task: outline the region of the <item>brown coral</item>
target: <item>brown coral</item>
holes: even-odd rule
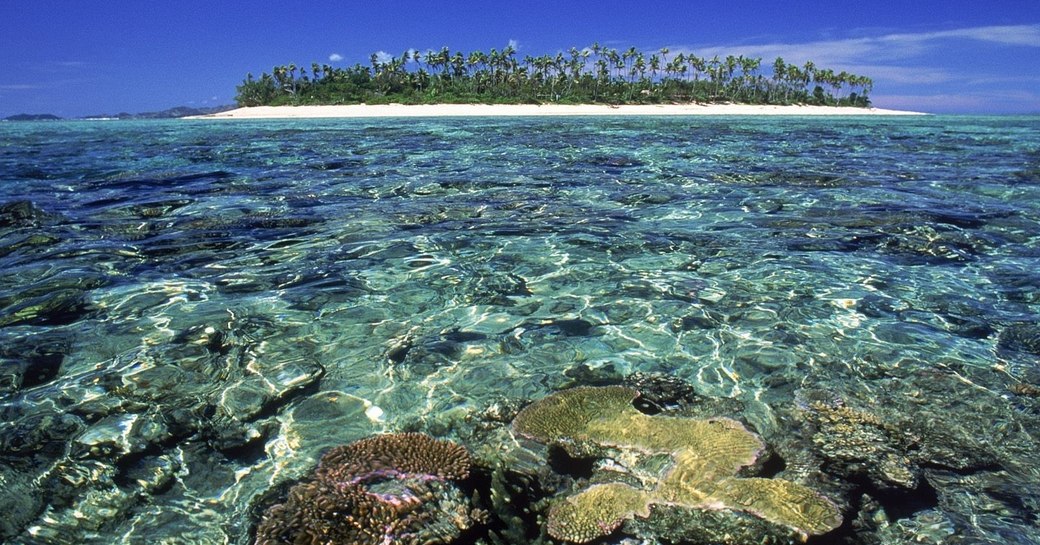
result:
[[[285,503],[272,506],[263,516],[257,530],[256,545],[338,544],[375,545],[393,542],[404,545],[450,543],[463,531],[478,523],[483,513],[469,508],[465,496],[449,481],[467,478],[472,460],[467,451],[457,444],[414,433],[375,436],[330,450],[323,458],[313,478],[291,488]]]
[[[754,463],[765,446],[760,439],[738,422],[728,419],[699,419],[644,415],[635,409],[631,403],[638,395],[638,391],[621,387],[584,387],[559,392],[529,406],[519,413],[513,424],[515,433],[541,441],[570,447],[590,444],[639,455],[669,455],[673,463],[661,474],[645,476],[646,490],[618,483],[595,485],[576,495],[558,501],[549,512],[548,533],[560,540],[583,543],[611,533],[628,518],[649,516],[652,504],[668,505],[697,509],[727,509],[745,512],[790,529],[801,535],[826,533],[841,524],[840,513],[834,504],[814,491],[796,483],[778,479],[744,478],[735,476],[740,468]]]
[[[272,545],[306,543],[328,543],[377,544],[383,541],[386,525],[398,518],[395,509],[370,496],[359,486],[337,486],[321,480],[299,484],[291,490],[286,503],[273,506],[265,514],[257,530],[256,545]]]
[[[316,473],[318,478],[343,482],[361,480],[386,473],[425,474],[449,480],[461,480],[467,478],[472,464],[472,458],[465,448],[455,443],[436,439],[422,433],[396,433],[365,438],[350,444],[332,448],[323,456]]]

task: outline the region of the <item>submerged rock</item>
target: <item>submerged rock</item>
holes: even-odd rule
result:
[[[70,340],[65,334],[47,332],[43,333],[5,336],[0,338],[0,394],[13,392],[48,383],[57,377],[69,348]]]
[[[125,414],[109,416],[93,424],[75,438],[73,448],[77,455],[84,456],[120,457],[129,454],[143,451],[151,445],[164,441],[170,437],[169,431],[162,419],[152,415],[125,413]]]
[[[0,204],[0,228],[19,227],[34,227],[45,221],[52,219],[56,217],[39,208],[33,202],[26,200],[21,200]]]
[[[752,543],[768,543],[772,545],[793,545],[804,542],[803,538],[791,529],[750,514],[729,510],[695,509],[668,505],[653,505],[649,516],[645,518],[637,517],[624,521],[622,533],[643,537],[642,543],[676,543],[704,545],[744,545]]]
[[[105,276],[89,270],[77,269],[59,269],[56,273],[47,268],[42,271],[41,277],[32,278],[32,283],[26,283],[16,291],[0,292],[0,327],[22,324],[61,325],[72,323],[85,317],[94,309],[88,295],[90,291],[107,285],[108,280]]]
[[[130,525],[119,532],[129,532],[151,518],[145,507],[158,495],[171,494],[164,500],[195,505],[198,497],[221,494],[240,480],[251,481],[250,468],[265,462],[265,441],[276,425],[268,420],[297,395],[307,395],[325,370],[310,357],[306,343],[286,332],[286,326],[245,315],[214,326],[200,324],[172,332],[168,341],[122,352],[102,367],[73,361],[43,385],[20,392],[16,403],[0,406],[5,421],[0,424],[0,459],[13,459],[33,477],[33,496],[48,501],[45,516],[11,522],[8,534],[25,536],[32,531],[40,543],[81,542],[89,532],[116,532],[114,525]],[[211,526],[209,536],[223,531]],[[82,522],[83,513],[91,519],[89,525]]]
[[[34,482],[33,475],[26,472],[24,468],[16,468],[0,462],[0,487],[4,492],[0,497],[0,513],[4,513],[0,520],[0,539],[6,539],[17,535],[20,531],[37,517],[44,507],[44,498],[38,483]]]
[[[1031,532],[1037,527],[1037,509],[1040,505],[1040,495],[1031,476],[1013,471],[997,471],[966,474],[930,468],[927,472],[929,482],[933,483],[938,497],[938,506],[946,521],[941,530],[949,532],[968,542],[993,543],[1031,543],[1035,541]]]
[[[1020,352],[1036,356],[1040,356],[1040,325],[1029,323],[1031,324],[1014,324],[1009,326],[1002,330],[998,336],[997,343],[998,349],[1005,351]]]
[[[0,258],[19,251],[35,254],[60,242],[61,238],[55,235],[39,233],[24,235],[15,235],[0,237]]]
[[[88,312],[89,301],[81,290],[66,289],[21,300],[0,309],[0,327],[22,324],[60,325],[74,322],[84,317]]]
[[[910,490],[917,488],[920,477],[920,467],[905,454],[909,449],[907,436],[895,426],[870,413],[846,406],[841,399],[836,399],[821,392],[802,391],[798,404],[802,409],[800,413],[815,430],[811,439],[820,455],[837,466],[849,476],[864,475],[879,489],[894,487]]]

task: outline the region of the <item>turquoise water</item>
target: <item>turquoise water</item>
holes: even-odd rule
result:
[[[661,118],[76,122],[0,124],[0,484],[8,494],[0,502],[0,540],[21,543],[247,543],[268,489],[306,474],[326,448],[383,431],[415,430],[457,440],[488,460],[509,436],[502,410],[571,385],[617,383],[638,372],[687,381],[699,397],[737,405],[726,414],[747,421],[785,461],[787,475],[822,467],[826,491],[846,509],[841,539],[850,543],[1039,543],[1040,317],[1040,117],[791,118]],[[853,431],[806,426],[823,406],[850,410]]]

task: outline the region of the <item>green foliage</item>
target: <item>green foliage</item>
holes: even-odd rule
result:
[[[452,103],[517,104],[521,103],[600,104],[716,103],[726,102],[756,104],[806,104],[869,107],[868,94],[873,84],[869,78],[816,67],[811,61],[800,67],[775,59],[770,77],[760,74],[762,59],[739,56],[705,58],[680,53],[669,59],[667,49],[648,55],[633,48],[622,51],[594,45],[584,49],[571,48],[568,52],[518,59],[515,49],[451,53],[448,48],[423,53],[412,49],[397,57],[371,56],[371,66],[355,65],[346,69],[313,63],[309,68],[292,64],[277,67],[255,80],[251,74],[237,88],[236,100],[240,106],[322,104],[397,103],[413,104]]]
[[[256,106],[272,104],[278,96],[278,90],[275,86],[271,77],[265,73],[260,80],[254,80],[252,74],[248,75],[246,80],[236,88],[237,93],[235,98],[237,103],[241,106]]]

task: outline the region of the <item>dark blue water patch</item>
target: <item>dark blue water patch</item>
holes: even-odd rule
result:
[[[1029,304],[1040,303],[1040,272],[1035,268],[1012,265],[1004,263],[985,273],[993,282],[997,291],[1009,300],[1015,302]],[[1035,262],[1032,258],[1026,262]]]
[[[157,178],[123,179],[113,179],[94,182],[86,186],[88,190],[101,190],[106,189],[127,192],[132,194],[139,191],[154,191],[158,189],[169,191],[184,191],[189,190],[200,191],[196,187],[205,186],[211,183],[234,177],[232,173],[224,171],[215,171]]]

